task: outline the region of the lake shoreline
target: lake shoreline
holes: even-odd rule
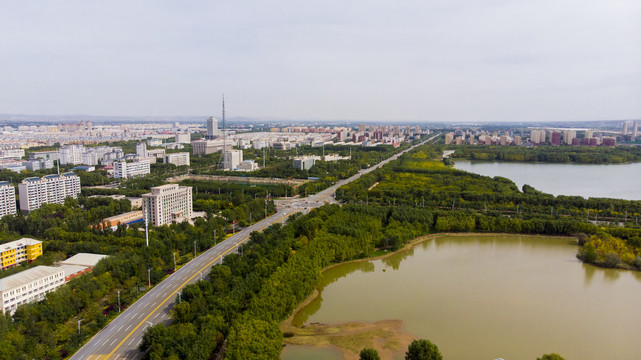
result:
[[[374,323],[358,321],[354,322],[326,324],[322,323],[310,323],[297,326],[293,324],[293,320],[298,313],[322,294],[317,286],[312,293],[296,307],[289,317],[280,323],[279,327],[283,333],[293,334],[293,336],[284,338],[283,349],[288,345],[305,346],[316,348],[329,348],[339,351],[346,360],[358,360],[358,352],[365,347],[374,347],[385,358],[390,358],[395,355],[404,353],[408,345],[416,338],[403,330],[403,319],[391,319],[378,321]],[[369,258],[357,259],[330,265],[322,269],[321,273],[340,265],[351,263],[380,260],[404,251],[410,250],[415,246],[429,240],[433,240],[442,237],[465,237],[469,236],[484,237],[507,237],[514,236],[536,238],[558,238],[577,239],[572,236],[556,236],[529,234],[491,233],[438,233],[421,236],[412,240],[401,249],[381,255]]]

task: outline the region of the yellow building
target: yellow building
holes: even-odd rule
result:
[[[10,242],[4,244],[0,244],[0,254],[2,265],[2,269],[12,266],[16,266],[23,261],[28,261],[30,262],[34,260],[43,253],[42,246],[42,242],[31,238],[22,238],[22,239]]]

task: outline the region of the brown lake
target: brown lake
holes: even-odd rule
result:
[[[577,247],[571,238],[517,236],[513,235],[466,235],[462,236],[445,236],[427,241],[383,259],[342,264],[325,271],[319,289],[321,295],[295,315],[294,322],[299,325],[313,322],[340,323],[355,321],[372,322],[389,319],[403,319],[403,330],[418,338],[426,338],[437,344],[445,360],[489,359],[503,358],[507,360],[535,359],[545,353],[557,352],[568,360],[615,359],[641,359],[641,273],[597,268],[582,263],[575,258]],[[340,353],[331,349],[315,349],[298,346],[287,346],[282,354],[282,359],[342,359]]]

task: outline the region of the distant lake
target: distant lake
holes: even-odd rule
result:
[[[384,259],[343,264],[326,270],[319,286],[320,295],[295,315],[294,324],[300,325],[318,322],[329,324],[356,321],[374,322],[387,319],[403,319],[403,330],[416,337],[430,339],[438,346],[446,360],[495,359],[500,357],[509,360],[526,359],[533,360],[545,353],[557,352],[567,360],[641,359],[641,313],[637,307],[641,302],[641,272],[597,268],[583,263],[576,259],[577,246],[568,238],[518,236],[514,235],[446,236],[423,242],[410,250],[402,251]],[[282,360],[308,359],[343,359],[341,355],[328,349],[315,349],[302,346],[287,346],[281,355]]]
[[[454,159],[457,169],[492,177],[499,176],[511,179],[521,190],[524,183],[532,186],[538,190],[555,195],[578,195],[586,198],[593,197],[600,197],[633,200],[641,200],[641,163],[596,165],[586,164],[527,163],[511,162],[486,162]]]

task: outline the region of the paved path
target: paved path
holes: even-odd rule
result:
[[[283,202],[277,213],[265,219],[246,228],[206,251],[185,265],[151,289],[91,339],[69,359],[76,360],[95,360],[138,359],[144,355],[137,348],[147,327],[160,323],[169,324],[171,320],[169,314],[175,303],[177,295],[185,285],[193,283],[205,277],[210,272],[212,265],[222,261],[225,255],[237,251],[239,245],[247,241],[251,232],[256,231],[261,231],[273,223],[285,221],[289,216],[297,212],[306,212],[327,202],[333,202],[333,196],[337,188],[354,180],[399,157],[402,153],[406,152],[439,136],[437,134],[428,139],[367,169],[362,170],[357,174],[347,179],[339,181],[330,187],[312,196],[290,200]]]

